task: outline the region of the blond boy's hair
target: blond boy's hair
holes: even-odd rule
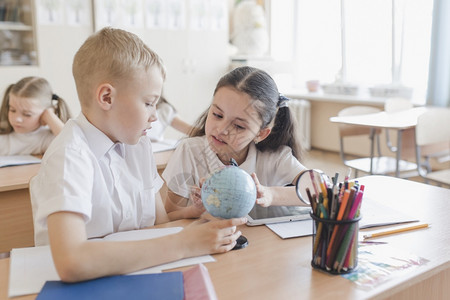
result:
[[[162,77],[165,79],[166,74],[164,65],[160,57],[143,42],[137,35],[124,30],[107,27],[90,36],[82,45],[75,55],[73,63],[72,70],[76,85],[77,91],[81,106],[85,108],[89,107],[91,100],[94,95],[95,89],[100,83],[109,82],[113,84],[124,78],[131,78],[136,71],[141,70],[145,71],[154,66],[158,68],[161,72]]]

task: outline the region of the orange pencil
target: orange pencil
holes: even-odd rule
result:
[[[341,204],[340,207],[338,214],[337,220],[342,220],[344,213],[346,209],[347,203],[350,195],[350,191],[345,189],[343,199]]]
[[[344,191],[344,196],[338,212],[337,220],[342,220],[342,218],[346,209],[347,204],[349,197],[350,193],[349,189]],[[333,231],[327,250],[327,262],[328,264],[328,260],[332,253],[333,248],[336,237],[339,230],[339,225],[335,225]]]
[[[348,218],[352,205],[353,204],[356,192],[356,188],[352,187],[350,190],[350,192],[347,201],[344,213],[342,219],[344,220],[348,219]]]
[[[389,230],[381,231],[370,234],[367,234],[363,236],[365,240],[366,239],[371,238],[388,235],[403,232],[417,229],[426,228],[430,225],[426,223],[420,223],[422,224],[414,225],[409,225],[396,228]]]

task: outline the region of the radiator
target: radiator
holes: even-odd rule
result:
[[[311,106],[309,101],[297,99],[293,99],[289,102],[289,106],[296,119],[298,128],[297,127],[298,139],[301,144],[303,149],[307,150],[311,150],[310,126]]]

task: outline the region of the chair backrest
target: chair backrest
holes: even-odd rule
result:
[[[364,135],[368,135],[372,132],[370,127],[360,126],[351,125],[339,124],[338,129],[339,127],[339,132],[341,137],[350,136]],[[375,107],[367,106],[352,106],[343,109],[338,112],[338,116],[343,116],[362,115],[367,114],[376,113],[381,111],[381,109]]]
[[[450,108],[431,108],[418,117],[416,128],[416,142],[418,146],[423,146],[432,144],[443,143],[447,142],[450,143]]]
[[[410,100],[409,100],[405,98],[388,98],[385,103],[384,108],[384,109],[387,113],[391,113],[409,109],[413,108],[413,105]]]

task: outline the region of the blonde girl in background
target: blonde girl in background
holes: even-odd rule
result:
[[[25,77],[16,83],[11,85],[6,89],[0,111],[0,154],[1,156],[12,155],[43,154],[46,150],[53,139],[61,130],[65,123],[70,117],[68,106],[64,100],[52,92],[51,86],[46,79],[39,77]]]

